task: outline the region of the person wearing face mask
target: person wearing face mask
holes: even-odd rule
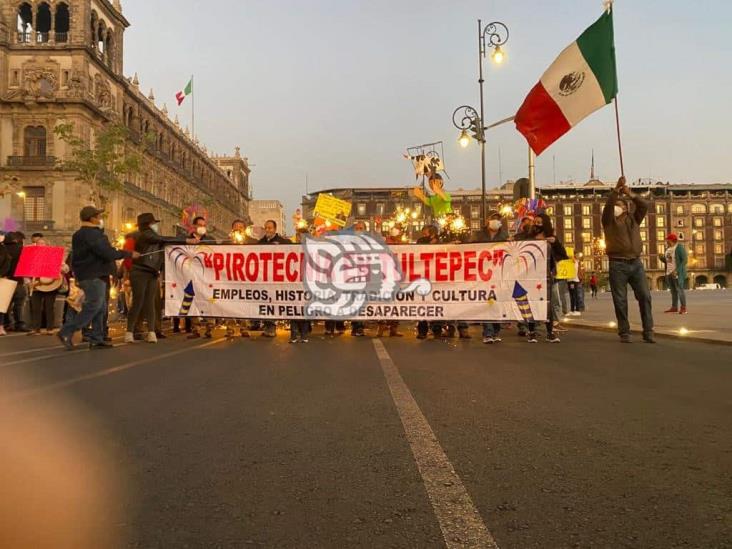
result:
[[[158,296],[160,291],[159,284],[159,276],[162,270],[164,262],[164,256],[163,252],[165,244],[196,244],[199,240],[195,238],[180,239],[160,236],[160,221],[151,213],[143,213],[137,216],[138,232],[132,235],[134,242],[134,250],[139,254],[137,258],[133,259],[129,277],[132,293],[132,304],[127,317],[127,327],[124,338],[125,343],[131,343],[135,342],[134,333],[135,327],[141,317],[147,321],[147,332],[145,340],[151,343],[156,343],[158,338],[156,333]]]
[[[501,216],[499,212],[495,211],[491,211],[488,215],[485,227],[478,234],[474,241],[478,243],[503,242],[509,240],[509,235]],[[503,341],[500,337],[501,323],[495,322],[483,323],[483,344],[490,344],[497,343]]]
[[[648,208],[647,202],[637,195],[631,193],[626,184],[625,177],[620,177],[614,190],[610,192],[602,212],[602,223],[605,235],[606,251],[609,258],[609,280],[618,327],[618,334],[622,343],[631,343],[628,313],[627,286],[630,285],[639,304],[643,335],[643,342],[654,343],[653,330],[652,301],[644,267],[640,258],[642,251],[642,241],[640,233],[640,225],[647,214]]]
[[[91,329],[88,335],[90,349],[105,349],[113,347],[110,343],[104,341],[103,326],[102,322],[106,300],[106,286],[102,278],[109,275],[110,262],[129,257],[136,259],[141,255],[135,251],[115,250],[102,231],[103,223],[100,215],[105,211],[92,206],[86,206],[80,211],[81,227],[72,237],[72,253],[71,266],[77,286],[84,291],[85,298],[80,312],[68,319],[56,335],[68,351],[73,349],[72,337],[74,333],[90,325]]]

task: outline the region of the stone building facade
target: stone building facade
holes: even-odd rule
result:
[[[164,234],[171,234],[180,220],[181,210],[192,203],[199,203],[206,207],[214,233],[224,235],[234,218],[246,218],[248,214],[250,170],[238,147],[229,156],[213,156],[163,108],[157,107],[152,90],[146,95],[141,91],[137,75],[128,79],[123,76],[124,31],[130,25],[122,13],[119,0],[4,0],[0,5],[0,225],[17,224],[27,232],[37,230],[48,234],[52,242],[65,242],[78,225],[78,209],[89,203],[90,189],[71,173],[60,170],[58,161],[68,157],[67,145],[54,136],[54,128],[61,123],[73,123],[76,133],[91,144],[102,125],[110,123],[124,124],[129,129],[130,145],[141,152],[142,170],[125,181],[123,190],[112,193],[107,203],[107,225],[111,236],[124,231],[140,212],[151,211],[160,217]]]
[[[273,220],[277,222],[278,228],[278,232],[283,235],[287,233],[286,221],[283,204],[277,200],[252,200],[250,203],[250,217],[252,222],[255,227],[263,227],[266,221]]]
[[[646,268],[651,288],[665,289],[664,268],[658,258],[665,250],[667,233],[674,231],[690,252],[688,284],[692,287],[715,282],[726,288],[732,281],[729,262],[732,249],[732,184],[689,184],[639,183],[631,184],[634,191],[650,200],[649,211],[641,229],[643,244],[642,260]],[[601,221],[602,208],[613,185],[593,179],[584,184],[543,186],[537,189],[537,195],[545,200],[548,214],[552,217],[556,232],[564,244],[583,254],[584,267],[588,270],[607,271],[608,265],[602,246],[604,242]],[[321,191],[352,202],[352,221],[360,220],[366,223],[370,230],[381,232],[383,223],[399,208],[410,208],[421,213],[416,220],[409,220],[410,233],[414,235],[428,219],[424,217],[421,203],[414,198],[408,187],[381,187],[377,188],[336,188]],[[480,229],[481,194],[479,189],[471,190],[449,190],[452,198],[453,209],[463,215],[474,233]],[[500,210],[505,206],[514,204],[513,182],[508,181],[503,187],[487,190],[488,209]],[[310,218],[318,193],[302,197],[302,210],[305,218]]]

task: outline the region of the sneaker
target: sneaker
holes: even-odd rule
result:
[[[62,335],[61,332],[57,332],[56,336],[60,341],[68,352],[74,349],[74,345],[71,339]]]
[[[493,337],[483,337],[482,342],[484,344],[493,344],[495,340]]]
[[[675,307],[672,307],[664,311],[664,313],[678,313],[679,311],[679,309]]]
[[[495,343],[499,343],[502,342],[502,338],[501,338],[498,336],[493,336],[493,339]]]
[[[294,344],[298,342],[298,339],[296,338],[290,338],[289,343]]]
[[[303,338],[299,341],[302,343],[309,343],[309,339],[307,338]]]
[[[687,314],[687,308],[683,306],[682,306],[679,311],[679,314],[684,315],[682,314]]]
[[[654,344],[656,343],[655,339],[653,338],[653,334],[648,334],[643,336],[643,340],[645,343]]]
[[[535,333],[529,333],[527,340],[530,343],[538,343],[538,341],[537,337]]]
[[[628,334],[622,334],[624,335],[620,335],[620,342],[623,343],[632,343],[632,339],[630,335]]]
[[[135,340],[134,335],[132,332],[125,332],[124,337],[124,343],[134,343]]]
[[[145,341],[149,343],[157,343],[158,341],[157,337],[155,332],[148,332],[146,336]]]
[[[561,341],[559,337],[555,334],[551,334],[553,335],[547,336],[546,341],[548,343],[558,343]]]

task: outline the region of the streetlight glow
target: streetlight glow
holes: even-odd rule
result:
[[[500,46],[496,46],[491,55],[492,59],[495,64],[501,64],[505,59],[505,54],[503,50],[502,50]]]
[[[468,147],[470,143],[471,139],[471,138],[467,132],[467,130],[463,129],[459,137],[458,142],[461,147],[464,148]]]

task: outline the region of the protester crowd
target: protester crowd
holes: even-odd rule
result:
[[[121,250],[113,247],[104,230],[104,211],[89,205],[80,211],[80,229],[73,234],[71,245],[58,277],[49,279],[17,277],[15,272],[24,246],[49,246],[41,233],[32,234],[29,243],[22,232],[0,232],[0,284],[3,279],[16,283],[6,313],[0,313],[0,336],[10,331],[25,332],[29,335],[54,334],[68,350],[74,348],[73,337],[76,332],[82,332],[82,339],[92,349],[112,348],[109,326],[110,306],[125,320],[124,343],[143,340],[151,344],[166,336],[163,329],[164,246],[171,244],[216,243],[208,233],[207,220],[199,216],[192,220],[190,233],[182,237],[161,236],[160,223],[152,213],[141,213],[137,218],[137,230],[127,234]],[[523,216],[513,227],[496,211],[487,214],[485,227],[474,237],[458,241],[485,243],[531,240],[547,241],[549,251],[548,294],[548,320],[543,323],[547,342],[559,343],[558,334],[566,330],[561,321],[564,317],[581,315],[585,307],[585,286],[589,287],[592,299],[597,297],[599,282],[597,272],[585,273],[580,259],[569,254],[556,235],[550,217],[540,209]],[[631,193],[622,177],[605,204],[602,219],[609,259],[609,284],[617,319],[620,342],[631,341],[628,313],[627,286],[631,287],[639,304],[643,326],[643,341],[654,343],[650,292],[640,257],[642,244],[639,229],[647,211],[645,200]],[[277,322],[239,319],[199,318],[185,316],[172,318],[172,334],[185,333],[188,338],[211,338],[216,327],[225,327],[226,337],[249,337],[251,331],[261,331],[263,338],[276,336]],[[686,252],[674,233],[668,235],[669,247],[661,259],[666,265],[673,306],[665,312],[686,314],[686,299],[683,288],[686,276]],[[299,228],[293,240],[280,236],[275,220],[266,221],[262,239],[253,239],[245,221],[237,219],[232,222],[229,242],[240,244],[278,245],[297,243],[308,230]],[[450,337],[470,338],[468,322],[435,322],[421,321],[416,324],[417,339]],[[503,328],[514,323],[486,322],[482,324],[482,342],[488,344],[500,343]],[[290,320],[291,342],[308,342],[313,322],[306,320]],[[425,225],[416,244],[435,244],[445,241],[438,225]],[[428,205],[433,204],[441,210],[449,210],[450,196],[439,187],[430,197],[418,196]],[[402,337],[399,321],[378,321],[375,336]],[[538,341],[537,322],[517,322],[515,333],[533,343]],[[331,336],[346,333],[346,321],[324,321],[324,335]],[[386,244],[404,244],[406,239],[397,224],[386,237]],[[366,336],[366,322],[352,320],[349,332],[356,337]],[[56,326],[55,304],[59,295],[64,297],[63,325]],[[574,262],[569,276],[559,274],[557,266],[566,261]],[[349,228],[356,232],[366,232],[366,226],[359,221]],[[30,315],[25,313],[27,302]]]

